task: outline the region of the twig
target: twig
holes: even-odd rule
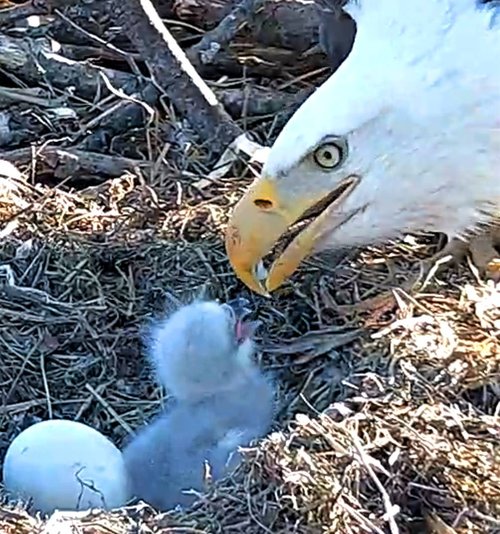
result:
[[[10,23],[13,23],[18,20],[27,18],[34,15],[46,14],[50,12],[50,10],[55,8],[55,6],[66,7],[77,4],[81,1],[79,0],[38,0],[35,2],[30,2],[28,1],[23,4],[6,9],[0,9],[0,26],[5,26]]]
[[[48,419],[53,419],[53,414],[51,398],[50,390],[45,368],[45,357],[44,353],[41,353],[40,358],[40,368],[42,377],[42,381],[44,389],[46,399]]]
[[[399,529],[395,520],[394,517],[399,511],[399,506],[393,505],[387,492],[371,466],[371,462],[368,456],[364,450],[359,440],[355,434],[351,435],[353,443],[366,470],[378,489],[382,497],[386,513],[385,518],[389,524],[391,534],[399,534]]]
[[[216,54],[233,39],[243,24],[247,23],[249,18],[263,2],[262,0],[240,0],[237,6],[231,10],[214,29],[206,33],[200,41],[190,49],[190,55],[196,55],[199,61],[203,64],[212,63]]]
[[[88,383],[84,386],[116,421],[128,434],[133,434],[133,430],[119,415],[107,401]]]
[[[137,92],[146,85],[145,81],[132,74],[111,69],[101,68],[67,59],[54,51],[50,40],[41,38],[36,40],[14,38],[0,33],[0,66],[10,73],[14,74],[30,84],[41,84],[41,77],[46,84],[65,90],[70,86],[74,86],[77,94],[92,101],[98,92],[103,90],[100,72],[104,72],[115,87],[119,87],[130,93]]]
[[[122,157],[89,152],[70,148],[60,148],[46,145],[35,150],[35,162],[43,165],[39,168],[42,172],[50,170],[58,178],[87,175],[119,177],[127,171],[132,171],[138,168],[145,168],[149,166],[148,162]],[[3,158],[13,163],[22,164],[28,164],[32,162],[32,148],[23,148],[2,153]]]
[[[483,520],[495,526],[496,527],[500,528],[500,518],[494,517],[490,515],[486,514],[483,513],[478,510],[474,509],[469,509],[468,512],[471,515]]]
[[[349,514],[355,518],[361,523],[362,523],[365,528],[368,527],[373,533],[378,534],[384,534],[384,532],[371,521],[361,513],[352,506],[347,503],[345,499],[340,498],[338,501],[339,505]],[[368,533],[370,531],[367,529]]]
[[[54,12],[65,22],[73,28],[91,40],[96,42],[113,52],[117,55],[123,57],[128,63],[133,73],[137,76],[141,75],[140,71],[135,62],[132,54],[122,50],[114,45],[84,29],[69,18],[59,9],[55,9]]]
[[[215,95],[202,79],[189,61],[184,52],[162,22],[150,0],[115,0],[111,5],[125,31],[146,62],[156,82],[171,100],[174,105],[191,125],[202,140],[210,143],[210,147],[215,154],[220,155],[237,138],[243,133],[218,102]]]

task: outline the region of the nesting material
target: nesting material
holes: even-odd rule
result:
[[[79,422],[63,420],[51,420],[38,423],[26,429],[13,440],[6,454],[3,467],[3,480],[7,492],[13,500],[30,501],[34,509],[46,514],[59,510],[77,511],[91,508],[110,509],[124,506],[129,498],[127,478],[122,454],[112,442],[96,430]]]

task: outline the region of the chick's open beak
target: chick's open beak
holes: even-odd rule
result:
[[[237,320],[242,320],[249,315],[252,311],[251,304],[249,300],[245,298],[241,297],[237,297],[237,298],[227,301],[225,305],[231,308]]]
[[[252,312],[251,304],[249,300],[245,298],[239,297],[226,302],[223,306],[231,308],[235,321],[235,336],[238,343],[241,343],[247,339],[252,337],[261,323],[260,319],[251,321],[246,319]]]
[[[337,185],[335,191],[299,198],[278,189],[274,180],[263,177],[254,183],[235,207],[226,232],[226,250],[232,266],[237,276],[252,290],[268,297],[270,292],[281,286],[283,282],[293,274],[303,260],[313,252],[319,239],[323,237],[327,231],[331,231],[342,224],[353,215],[337,208],[358,183],[357,177],[350,176]],[[333,201],[303,230],[298,234],[279,257],[275,260],[265,281],[261,280],[258,271],[258,266],[263,257],[270,252],[281,236],[311,208],[328,197]]]

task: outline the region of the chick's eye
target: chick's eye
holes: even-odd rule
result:
[[[324,169],[333,169],[339,166],[343,161],[345,155],[344,153],[345,151],[343,146],[339,143],[334,142],[330,142],[319,146],[314,152],[313,156],[316,163],[317,164]]]

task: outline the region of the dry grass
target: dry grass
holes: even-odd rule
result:
[[[244,293],[252,299],[265,325],[259,333],[263,366],[277,375],[279,386],[279,414],[274,434],[247,452],[245,464],[186,513],[158,514],[143,504],[111,513],[63,514],[44,521],[6,505],[0,509],[0,533],[64,532],[70,522],[75,533],[157,532],[364,532],[500,532],[500,459],[498,411],[500,360],[500,288],[477,281],[467,266],[449,270],[422,293],[411,289],[419,259],[429,254],[434,246],[432,238],[423,238],[389,248],[365,250],[342,261],[334,270],[326,258],[311,260],[294,279],[270,301],[247,293],[233,276],[225,256],[221,236],[230,209],[248,181],[248,176],[226,178],[201,191],[193,186],[193,179],[180,174],[168,176],[126,176],[89,189],[35,184],[26,179],[0,179],[0,340],[2,348],[0,425],[2,454],[15,434],[34,421],[50,417],[69,417],[93,425],[120,444],[125,435],[158,409],[163,397],[152,383],[142,352],[140,333],[148,318],[162,309],[167,292],[186,298],[207,287],[212,296],[224,298]]]

